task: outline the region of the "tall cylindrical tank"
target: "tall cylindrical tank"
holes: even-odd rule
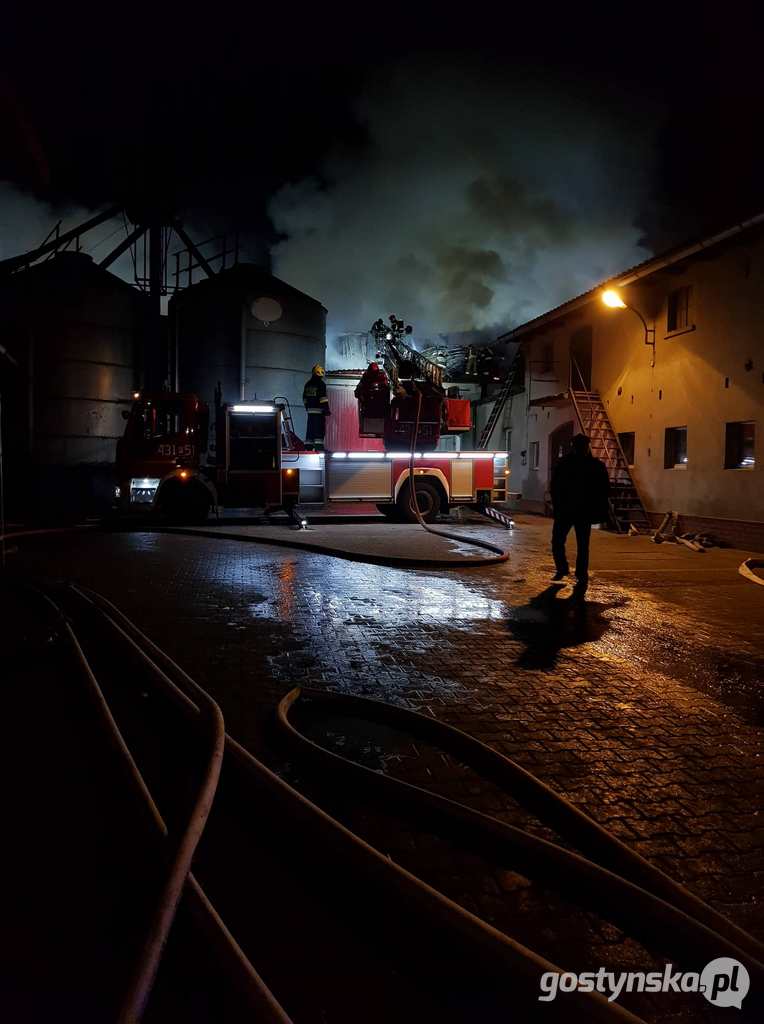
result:
[[[4,345],[14,356],[18,365],[11,385],[5,372],[4,415],[9,503],[27,513],[57,514],[65,508],[77,514],[107,504],[113,496],[112,466],[117,442],[123,431],[122,410],[128,408],[139,379],[138,363],[146,321],[145,297],[120,279],[95,265],[88,254],[66,252],[0,281],[0,333]]]
[[[319,302],[253,265],[237,264],[176,294],[170,302],[171,334],[177,342],[177,386],[180,391],[195,392],[210,403],[219,381],[224,402],[247,400],[270,401],[277,397],[286,397],[291,405],[296,433],[304,437],[306,418],[302,402],[302,390],[314,363],[324,363],[326,340],[326,310]]]

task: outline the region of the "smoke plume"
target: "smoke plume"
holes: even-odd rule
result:
[[[421,67],[394,71],[359,104],[358,114],[367,132],[367,146],[361,155],[334,152],[325,163],[322,177],[289,184],[274,195],[268,212],[283,239],[273,249],[274,273],[322,301],[329,311],[329,342],[341,332],[366,330],[376,317],[394,312],[413,323],[417,340],[474,328],[505,330],[548,309],[646,257],[634,220],[645,195],[650,168],[644,166],[649,134],[610,98],[578,94],[560,84],[546,85],[518,77],[514,86],[463,70],[425,70]]]

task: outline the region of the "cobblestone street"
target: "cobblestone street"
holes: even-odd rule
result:
[[[229,732],[304,786],[318,786],[272,747],[268,729],[275,702],[293,685],[305,684],[405,704],[465,730],[517,761],[743,927],[764,939],[764,766],[762,759],[764,656],[764,591],[736,574],[743,553],[716,549],[704,553],[594,532],[591,585],[584,606],[572,601],[570,587],[550,584],[549,522],[525,517],[511,535],[490,526],[469,527],[470,533],[511,546],[510,562],[490,568],[440,571],[392,569],[266,545],[157,533],[89,533],[33,541],[12,556],[16,566],[47,577],[77,579],[113,600],[221,701]],[[397,823],[391,812],[356,807],[336,794],[326,794],[322,802],[378,847],[490,921],[570,969],[595,969],[601,963],[633,970],[650,956],[611,925],[577,911],[560,896],[531,887],[521,876]],[[364,762],[434,789],[544,836],[552,834],[466,768],[389,730],[328,722],[323,737]],[[654,1019],[706,1019],[696,997],[656,996]]]

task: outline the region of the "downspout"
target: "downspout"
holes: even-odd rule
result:
[[[240,401],[246,401],[247,397],[246,392],[247,379],[246,370],[247,346],[247,306],[242,302],[241,309],[240,340]]]

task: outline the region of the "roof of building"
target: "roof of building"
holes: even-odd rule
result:
[[[148,303],[148,296],[120,277],[96,263],[91,255],[81,251],[63,250],[35,263],[20,267],[13,272],[0,275],[0,292],[5,300],[14,295],[38,296],[46,290],[57,288],[63,292],[76,286],[83,288],[89,286],[131,294],[136,305]]]
[[[176,293],[173,299],[180,298],[189,293],[197,293],[218,287],[245,285],[249,288],[259,288],[266,294],[270,291],[290,295],[318,306],[326,312],[326,309],[321,302],[268,272],[255,264],[240,262],[216,272],[213,277],[204,277]]]
[[[656,256],[650,258],[600,283],[587,291],[499,336],[497,341],[508,342],[516,340],[522,335],[538,329],[571,312],[593,301],[604,288],[616,288],[623,287],[699,253],[704,252],[730,239],[756,227],[764,226],[764,212],[757,215],[713,235],[695,242],[682,244]]]

